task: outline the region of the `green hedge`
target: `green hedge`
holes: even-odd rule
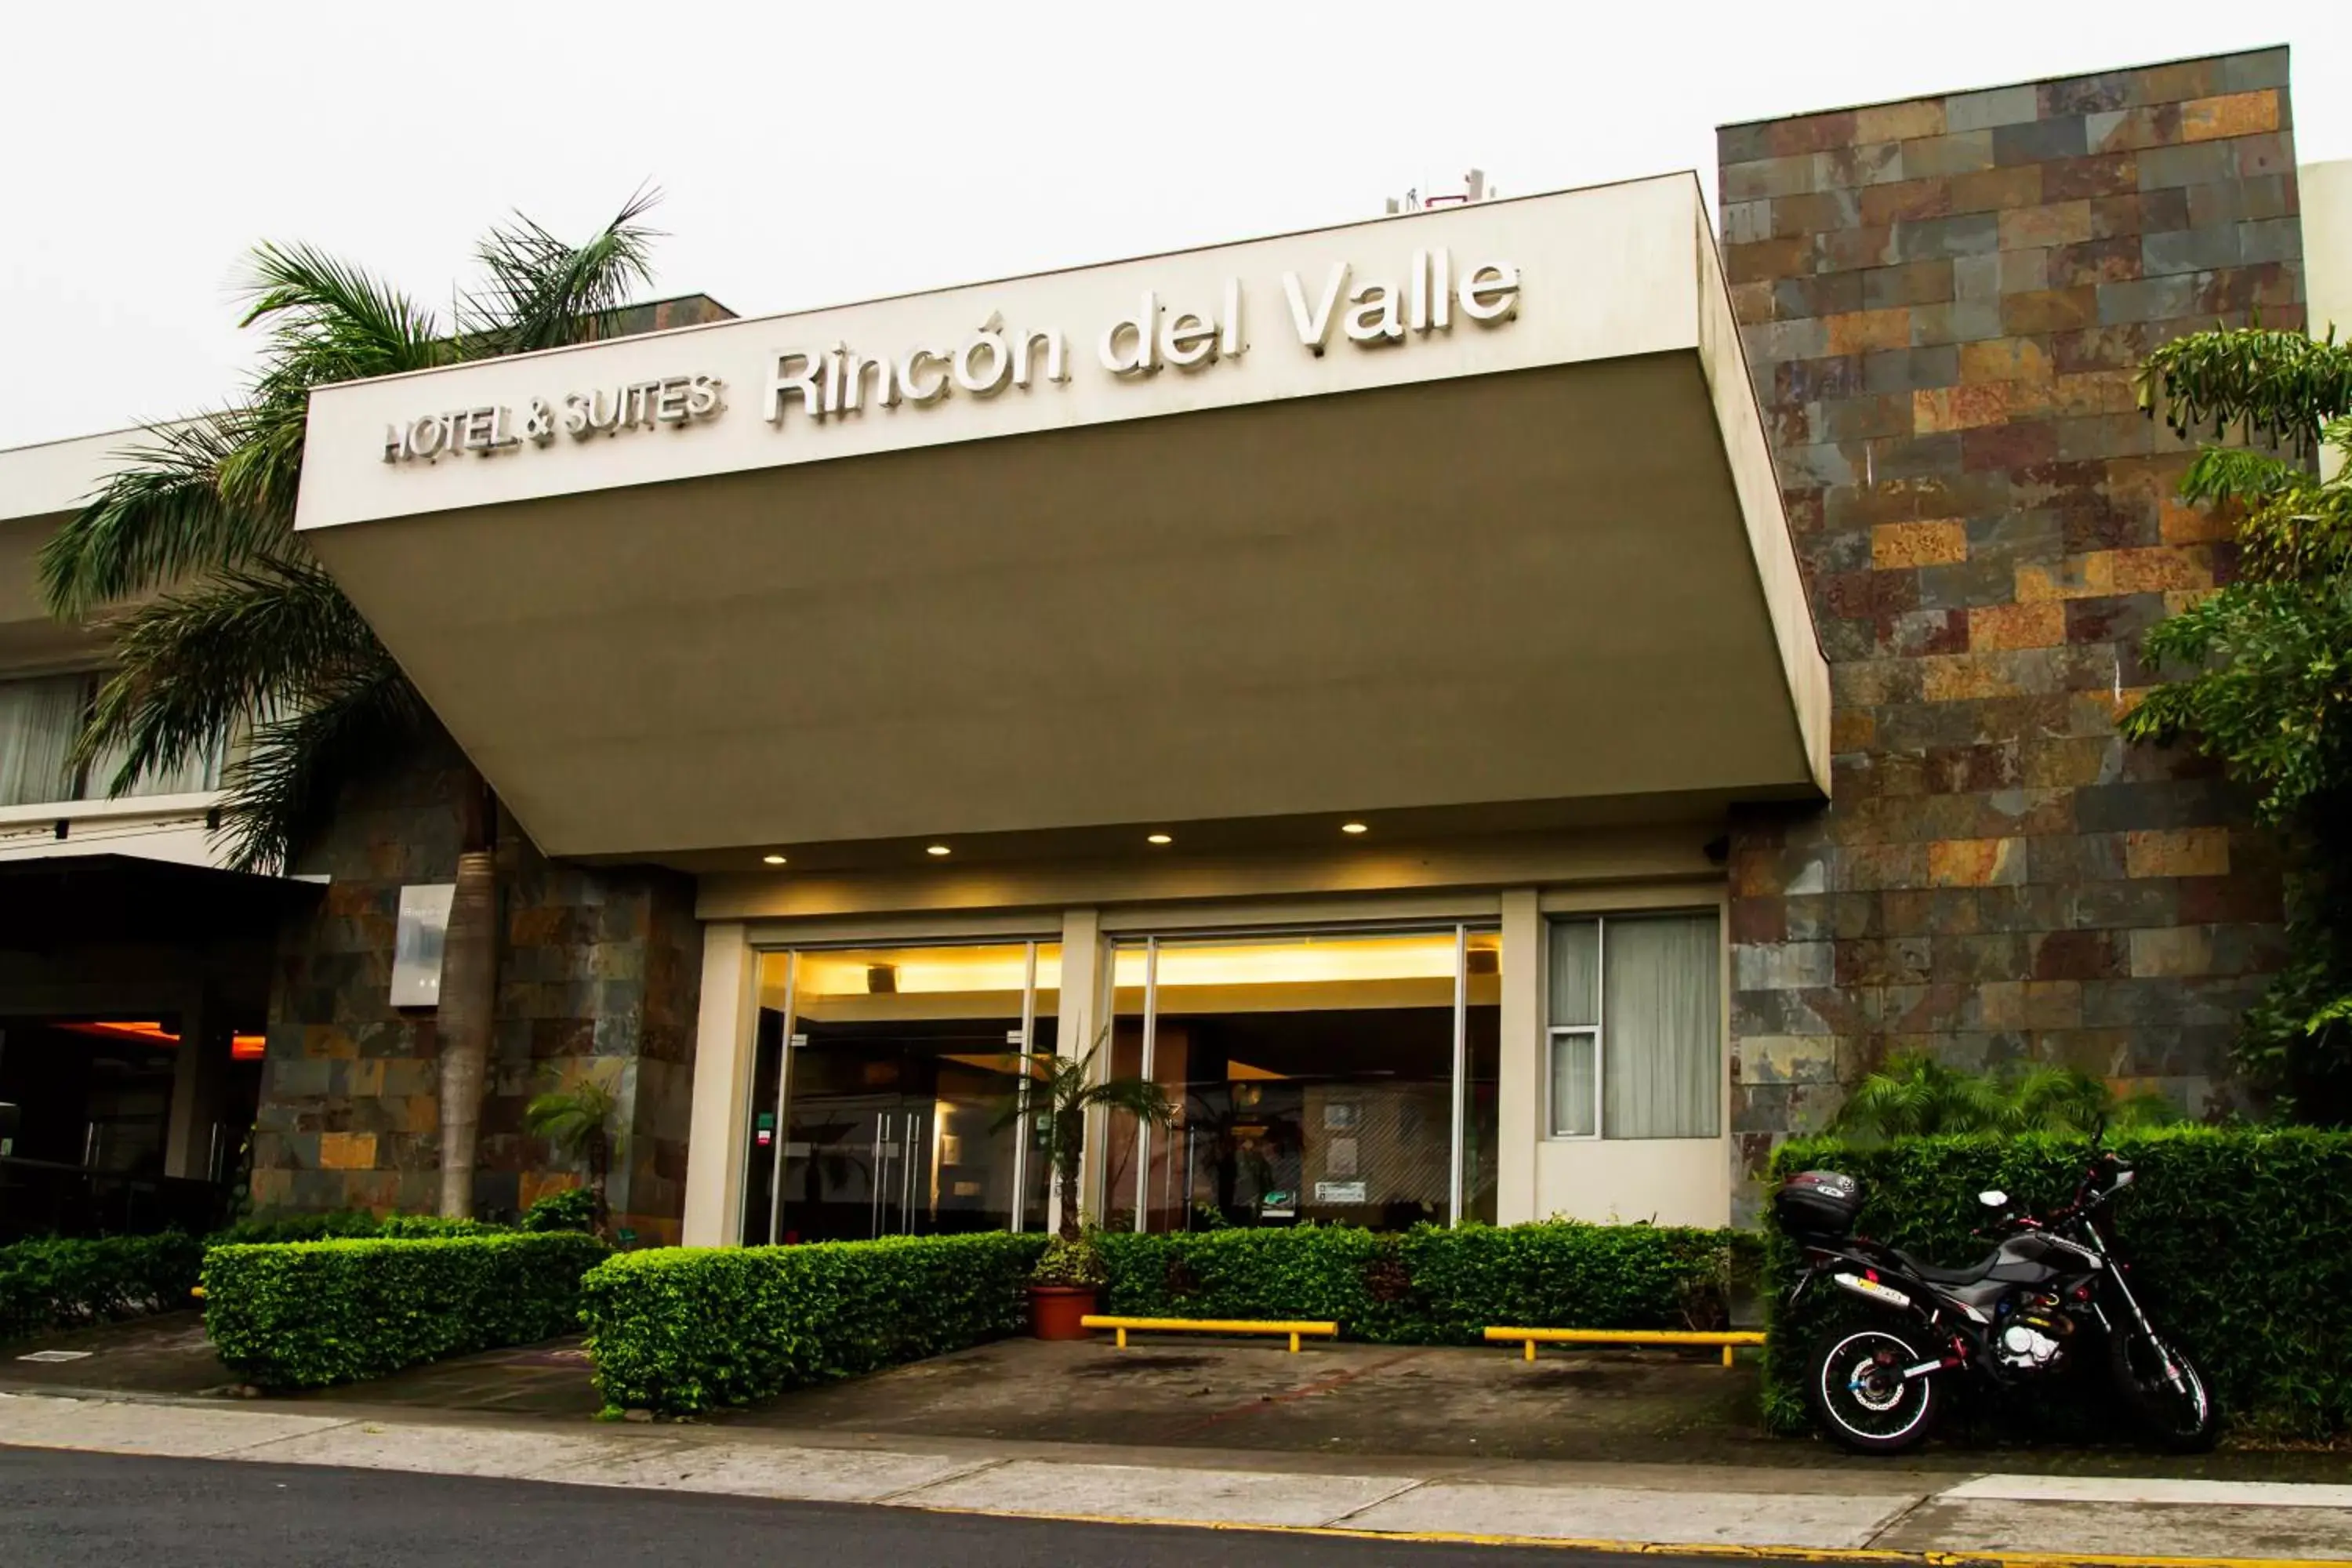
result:
[[[467,1218],[445,1218],[436,1215],[390,1214],[381,1216],[364,1209],[310,1212],[283,1212],[239,1220],[205,1237],[206,1247],[280,1244],[359,1237],[416,1238],[499,1234],[517,1227]]]
[[[229,1245],[212,1247],[204,1257],[206,1329],[224,1363],[263,1387],[309,1387],[383,1376],[410,1365],[502,1345],[532,1342],[576,1329],[582,1277],[608,1254],[603,1242],[577,1233],[463,1235],[415,1239],[365,1237],[274,1245]]]
[[[615,1255],[583,1281],[582,1309],[599,1388],[609,1406],[681,1415],[753,1402],[801,1385],[877,1370],[1018,1331],[1024,1319],[1026,1279],[1045,1239],[1034,1235],[985,1234],[754,1248],[661,1248]]]
[[[1718,1323],[1738,1237],[1714,1230],[1549,1223],[1507,1227],[1425,1226],[1398,1236],[1339,1226],[1097,1237],[1110,1272],[1103,1310],[1135,1316],[1337,1320],[1348,1338],[1395,1343],[1475,1343],[1488,1324],[1640,1328]],[[582,1304],[599,1385],[609,1406],[682,1415],[754,1402],[799,1385],[878,1370],[1019,1331],[1024,1320],[1024,1287],[1045,1238],[995,1234],[740,1249],[660,1249],[614,1256],[587,1277]]]
[[[1696,1228],[1549,1222],[1507,1226],[1423,1225],[1396,1235],[1342,1226],[1104,1237],[1099,1239],[1111,1272],[1106,1310],[1122,1315],[1208,1318],[1292,1318],[1338,1321],[1346,1338],[1392,1343],[1476,1343],[1487,1325],[1630,1328],[1714,1327],[1723,1320],[1736,1241],[1728,1233]]]
[[[2146,1305],[2198,1358],[2231,1419],[2273,1432],[2317,1437],[2352,1428],[2352,1133],[2305,1129],[2267,1131],[2175,1128],[2111,1137],[2107,1144],[2137,1168],[2137,1181],[2105,1211],[2106,1228]],[[1863,1233],[1944,1264],[1961,1265],[1988,1250],[1969,1231],[1983,1222],[1976,1194],[1996,1186],[2039,1210],[2069,1199],[2090,1152],[2081,1138],[1918,1138],[1865,1149],[1826,1140],[1792,1142],[1776,1153],[1775,1175],[1820,1167],[1844,1171],[1865,1183]],[[1783,1431],[1810,1426],[1803,1393],[1803,1360],[1815,1333],[1847,1305],[1837,1291],[1814,1292],[1792,1313],[1782,1301],[1798,1261],[1798,1249],[1776,1234],[1766,1246],[1771,1336],[1766,1357],[1766,1419]]]
[[[0,1342],[49,1331],[134,1317],[188,1305],[199,1275],[204,1246],[194,1238],[175,1232],[158,1235],[87,1239],[41,1238],[0,1247]]]

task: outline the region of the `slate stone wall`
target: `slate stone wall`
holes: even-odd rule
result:
[[[1722,254],[1833,685],[1834,804],[1825,811],[1749,813],[1734,833],[1735,1127],[1743,1168],[1759,1174],[1775,1142],[1821,1124],[1854,1079],[1889,1051],[1922,1049],[1970,1068],[2023,1058],[2073,1063],[2129,1089],[2157,1087],[2200,1114],[2233,1101],[2227,1051],[2234,1023],[2276,958],[2280,879],[2273,852],[2210,766],[2121,742],[2115,726],[2152,679],[2135,652],[2144,628],[2230,575],[2227,531],[2173,497],[2190,451],[2136,410],[2134,372],[2154,346],[2219,321],[2302,327],[2305,293],[2284,48],[1729,126],[1719,131]]]
[[[369,1209],[431,1214],[438,1201],[438,1046],[433,1012],[387,1005],[400,887],[453,879],[459,845],[459,801],[469,776],[454,744],[438,735],[389,775],[347,793],[328,832],[296,869],[330,878],[318,908],[280,932],[254,1158],[256,1210]],[[625,1138],[610,1186],[616,1221],[651,1242],[675,1242],[680,1219],[701,946],[689,879],[656,869],[593,870],[547,862],[510,820],[502,826],[499,862],[502,932],[494,1044],[475,1195],[478,1212],[502,1216],[580,1177],[521,1127],[530,1097],[593,1072],[613,1077],[625,1109]]]

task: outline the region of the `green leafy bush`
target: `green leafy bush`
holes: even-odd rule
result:
[[[1072,1287],[1099,1287],[1108,1282],[1108,1269],[1099,1247],[1087,1236],[1074,1239],[1056,1235],[1049,1239],[1033,1268],[1032,1282],[1043,1285]]]
[[[215,1246],[203,1258],[207,1331],[223,1363],[263,1387],[309,1387],[383,1376],[413,1364],[502,1345],[531,1342],[577,1328],[582,1277],[608,1254],[601,1241],[575,1233],[532,1235],[508,1233],[422,1238],[355,1237],[289,1244]]]
[[[2231,1419],[2277,1432],[2318,1436],[2352,1428],[2352,1133],[2308,1129],[2248,1130],[2179,1127],[2111,1137],[2107,1144],[2137,1168],[2137,1181],[2105,1212],[2108,1232],[2147,1309],[2196,1355]],[[1830,1140],[1794,1141],[1776,1153],[1775,1175],[1820,1167],[1843,1171],[1864,1182],[1862,1233],[1936,1261],[1958,1266],[1989,1250],[1970,1231],[1984,1223],[1976,1194],[1996,1186],[2036,1210],[2060,1205],[2072,1195],[2090,1152],[2080,1137],[1903,1139],[1867,1149]],[[1798,1249],[1777,1233],[1765,1243],[1769,1321],[1765,1416],[1779,1430],[1805,1430],[1804,1360],[1815,1334],[1847,1306],[1838,1291],[1813,1291],[1792,1311],[1783,1300],[1800,1259]]]
[[[202,1244],[184,1234],[171,1232],[159,1235],[83,1239],[39,1237],[0,1247],[0,1342],[47,1331],[139,1316],[188,1305],[203,1257]]]
[[[207,1246],[278,1244],[377,1235],[383,1222],[365,1209],[301,1213],[277,1213],[237,1220],[205,1237]]]
[[[1509,1226],[1424,1225],[1394,1236],[1343,1226],[1157,1235],[1104,1235],[1099,1240],[1112,1276],[1105,1310],[1119,1316],[1336,1320],[1348,1338],[1397,1343],[1475,1343],[1486,1326],[1643,1328],[1718,1327],[1724,1321],[1735,1246],[1729,1234],[1707,1229],[1552,1221]]]
[[[363,1209],[310,1213],[285,1213],[238,1221],[205,1237],[205,1245],[273,1245],[341,1238],[382,1237],[413,1238],[498,1234],[512,1228],[491,1222],[424,1215],[392,1214],[380,1217]]]
[[[656,1248],[612,1256],[586,1277],[581,1300],[598,1386],[609,1406],[682,1415],[758,1401],[792,1388],[943,1353],[1018,1331],[1024,1322],[1025,1286],[1045,1242],[1043,1236],[992,1234],[751,1248]]]
[[[392,1214],[383,1217],[375,1233],[378,1237],[392,1239],[426,1239],[511,1234],[513,1227],[496,1223],[467,1218],[452,1218],[436,1215]]]
[[[593,1232],[598,1228],[603,1200],[592,1187],[571,1187],[550,1193],[534,1201],[519,1218],[520,1228],[527,1232],[571,1231]]]

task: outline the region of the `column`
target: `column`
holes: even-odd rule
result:
[[[193,990],[179,1014],[180,1040],[174,1063],[173,1083],[167,1116],[163,1174],[171,1179],[208,1180],[211,1175],[212,1138],[230,1049],[222,1012],[205,987]]]
[[[1102,994],[1106,986],[1105,962],[1098,910],[1089,908],[1066,910],[1064,919],[1057,1052],[1066,1059],[1082,1058],[1094,1048],[1107,1021],[1101,1016]],[[1108,1121],[1099,1110],[1089,1113],[1079,1184],[1081,1195],[1096,1194],[1100,1181],[1100,1151]],[[1049,1189],[1046,1223],[1049,1232],[1059,1229],[1061,1201],[1057,1181]]]
[[[1496,1221],[1503,1226],[1542,1218],[1538,1207],[1536,1159],[1538,1148],[1543,1087],[1541,996],[1544,963],[1541,917],[1536,890],[1508,890],[1501,896],[1502,957],[1498,1100]]]
[[[706,925],[681,1239],[687,1246],[724,1246],[735,1242],[747,1137],[751,1056],[757,1016],[758,955],[749,945],[744,923],[725,921]]]

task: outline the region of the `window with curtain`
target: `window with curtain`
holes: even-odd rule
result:
[[[1550,1136],[1560,1138],[1658,1139],[1717,1137],[1721,1126],[1722,1058],[1719,1004],[1719,938],[1716,913],[1573,919],[1552,921],[1549,932]]]
[[[55,676],[0,680],[0,806],[105,799],[123,753],[111,748],[78,771],[69,764],[73,745],[103,676],[87,671]],[[167,773],[144,775],[129,794],[138,798],[211,791],[219,787],[225,750],[217,745]]]
[[[89,678],[82,673],[61,676],[0,681],[0,805],[33,805],[74,799],[79,790],[68,759],[89,698]]]
[[[220,787],[224,748],[217,742],[205,752],[188,758],[176,768],[160,773],[152,772],[142,776],[127,795],[132,797],[163,796],[215,790]],[[108,798],[110,784],[125,756],[125,748],[110,747],[97,754],[89,764],[79,798],[95,800]]]

